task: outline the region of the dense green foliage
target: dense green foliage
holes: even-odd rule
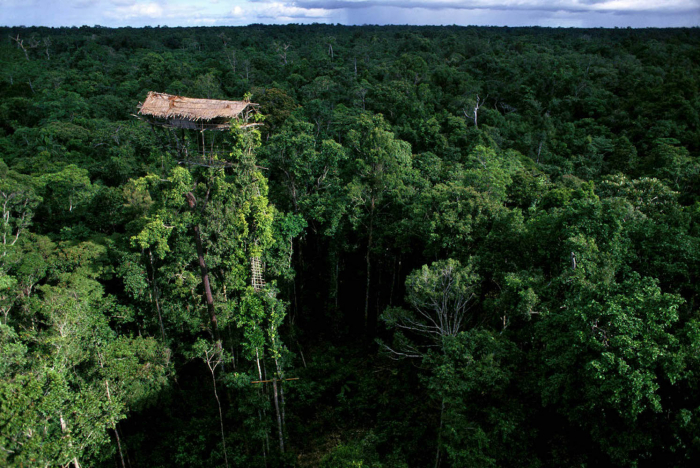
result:
[[[700,30],[576,30],[528,28],[253,26],[242,28],[2,28],[0,51],[0,201],[2,205],[0,285],[0,466],[274,467],[555,466],[696,466],[700,453]],[[221,100],[250,96],[264,118],[261,126],[239,127],[220,138],[208,165],[178,161],[171,133],[132,117],[149,90]],[[266,285],[261,291],[251,287],[251,264],[264,264]],[[198,133],[181,140],[197,153]]]

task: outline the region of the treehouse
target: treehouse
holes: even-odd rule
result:
[[[198,154],[204,158],[217,152],[215,145],[216,138],[215,133],[207,139],[204,133],[212,131],[217,132],[230,130],[232,121],[240,121],[244,126],[255,125],[246,123],[256,111],[258,104],[245,101],[235,101],[191,98],[150,91],[144,102],[140,104],[137,117],[152,125],[166,129],[168,141],[166,148],[175,150],[179,158],[193,162],[188,142],[196,142]],[[202,135],[193,137],[188,131],[197,131]]]
[[[239,122],[241,126],[247,127],[259,124],[249,122],[258,105],[247,101],[233,101],[191,98],[150,91],[144,102],[140,104],[137,118],[148,122],[161,141],[161,145],[167,150],[175,153],[180,164],[194,165],[210,167],[230,167],[231,163],[218,157],[225,152],[215,147],[216,132],[207,141],[205,134],[209,131],[225,131],[230,129],[233,121]],[[256,293],[265,289],[264,266],[259,255],[251,257],[251,284]],[[213,308],[209,283],[198,230],[195,230],[200,265],[202,266],[203,283],[205,287],[208,307]],[[191,209],[196,208],[196,201],[193,194],[188,192],[188,201]],[[259,188],[256,182],[253,189],[256,196],[260,196]],[[198,146],[195,152],[190,151],[193,142]],[[167,143],[161,140],[164,134],[168,138]],[[156,127],[162,128],[162,132],[155,132]],[[192,135],[198,131],[201,136]]]
[[[203,131],[208,130],[228,130],[231,125],[231,120],[246,120],[257,104],[245,101],[234,101],[191,98],[150,91],[141,106],[138,113],[146,118],[149,123],[165,127]]]

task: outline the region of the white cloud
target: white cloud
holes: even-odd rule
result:
[[[698,11],[700,7],[700,0],[431,0],[300,0],[295,2],[284,2],[298,7],[310,9],[314,8],[331,9],[361,9],[375,7],[392,7],[405,9],[420,8],[431,10],[451,9],[460,10],[476,10],[480,9],[495,10],[529,10],[548,11],[593,12],[599,11],[624,13],[629,12],[653,12],[657,11],[678,12],[685,12]],[[269,3],[269,0],[251,0],[260,3]]]
[[[667,11],[671,12],[696,11],[700,11],[700,3],[696,0],[665,0],[661,1],[657,0],[608,0],[590,6],[592,11],[631,12],[644,12]]]
[[[137,3],[126,6],[117,6],[114,10],[106,12],[106,15],[113,18],[122,20],[126,19],[141,18],[156,18],[164,16],[164,7],[157,3],[152,2],[150,3]]]
[[[294,6],[294,3],[284,2],[274,2],[257,5],[251,9],[258,18],[278,18],[282,17],[293,18],[320,18],[328,16],[330,12],[326,9],[320,8],[306,8]]]
[[[180,24],[209,25],[218,23],[221,19],[209,14],[194,2],[187,4],[175,4],[175,2],[162,0],[156,1],[138,2],[130,0],[109,0],[118,4],[113,8],[104,12],[105,16],[116,21],[120,24]]]
[[[328,21],[332,15],[337,17],[338,13],[330,10],[319,8],[306,8],[296,6],[294,2],[276,2],[261,2],[249,3],[244,6],[236,6],[230,11],[229,18],[241,24],[252,23],[277,23],[300,22],[319,22]]]

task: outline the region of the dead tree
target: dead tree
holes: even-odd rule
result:
[[[287,51],[291,46],[291,44],[284,44],[282,45],[276,42],[275,41],[274,46],[279,57],[283,60],[285,66],[286,64],[287,66]]]
[[[237,66],[236,51],[234,50],[230,51],[232,52],[225,51],[226,56],[234,74],[236,73],[236,64]]]
[[[17,47],[23,51],[25,55],[25,57],[29,62],[28,52],[27,48],[24,45],[24,40],[20,38],[19,34],[17,34],[16,38],[9,36],[11,40],[15,41],[17,45]]]
[[[52,44],[51,40],[49,37],[45,37],[47,38],[44,38],[43,43],[45,47],[45,55],[47,56],[47,60],[50,60],[50,51],[49,49]]]
[[[462,109],[466,119],[473,120],[475,127],[478,127],[478,112],[481,106],[487,101],[488,95],[482,102],[479,95],[477,93],[475,103],[473,108],[471,112],[467,112],[467,108]]]

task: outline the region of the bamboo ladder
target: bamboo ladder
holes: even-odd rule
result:
[[[261,262],[260,257],[252,257],[251,260],[252,285],[255,291],[259,292],[265,288],[265,282],[263,278],[263,268]]]
[[[263,268],[260,257],[256,256],[251,258],[251,277],[252,285],[255,291],[259,292],[263,290],[265,286],[265,282],[263,276]],[[254,180],[253,187],[253,191],[256,198],[261,196],[259,187],[256,180]]]

